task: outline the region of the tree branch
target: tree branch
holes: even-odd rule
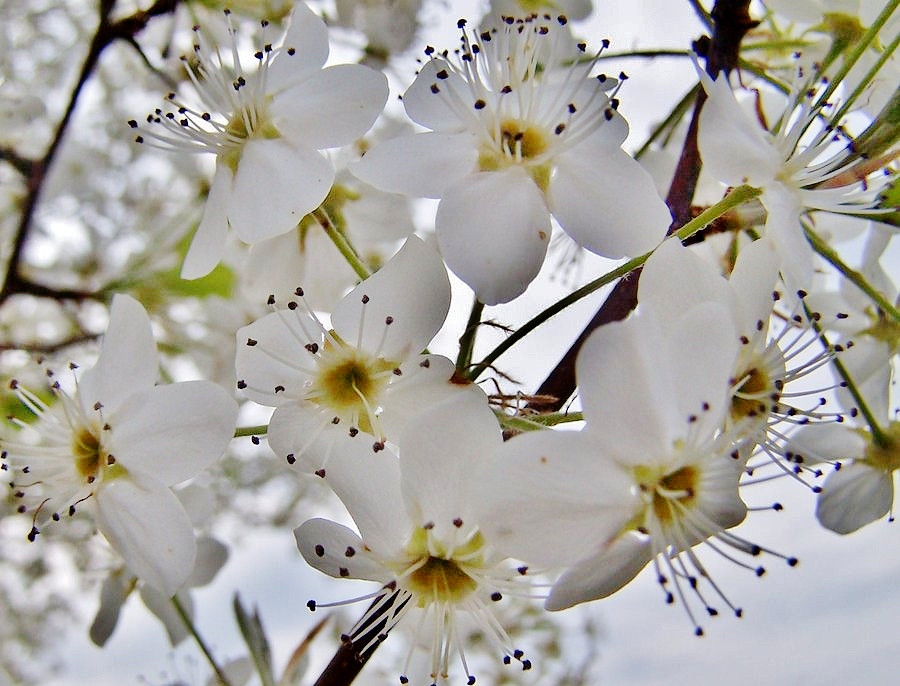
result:
[[[23,276],[21,268],[23,252],[27,242],[33,219],[49,169],[57,154],[73,115],[83,88],[93,73],[103,51],[117,39],[131,39],[146,26],[149,20],[156,16],[172,12],[181,0],[158,0],[149,8],[114,22],[110,19],[116,0],[102,0],[99,6],[97,27],[65,111],[43,157],[39,160],[25,160],[10,150],[3,150],[2,158],[14,165],[26,178],[27,194],[22,204],[21,217],[15,233],[3,285],[0,289],[0,305],[15,293],[25,293],[58,299],[84,299],[84,294],[76,295],[77,291],[61,291],[32,283]]]
[[[536,392],[538,397],[547,396],[555,398],[554,402],[540,405],[540,410],[560,411],[576,388],[575,363],[580,347],[589,335],[602,325],[624,319],[636,305],[640,272],[639,268],[621,279],[573,344]],[[750,18],[748,11],[749,0],[717,0],[711,14],[713,21],[713,34],[711,39],[705,36],[694,43],[694,51],[706,57],[706,71],[714,78],[720,71],[729,72],[737,67],[740,44],[745,34],[759,23]],[[698,91],[687,135],[666,200],[673,217],[673,223],[668,232],[672,233],[692,219],[691,204],[702,165],[697,146],[697,136],[699,115],[707,96],[702,87]]]

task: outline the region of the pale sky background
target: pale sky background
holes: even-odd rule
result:
[[[744,492],[751,504],[784,503],[787,511],[751,514],[737,532],[753,541],[801,560],[795,569],[771,557],[763,560],[769,572],[762,578],[701,552],[721,589],[746,612],[740,621],[727,614],[703,622],[707,636],[696,639],[680,605],[665,606],[651,570],[610,599],[569,611],[594,614],[604,629],[600,645],[600,683],[631,686],[728,684],[732,686],[861,684],[868,686],[895,685],[900,664],[900,525],[881,521],[845,538],[819,528],[813,518],[814,497],[796,485],[781,483]],[[220,657],[240,657],[241,645],[231,611],[231,597],[238,588],[247,606],[257,605],[274,646],[277,670],[315,620],[304,606],[309,597],[340,599],[353,596],[354,587],[330,580],[307,567],[296,550],[290,531],[255,535],[243,541],[213,585],[194,592],[199,626]],[[87,597],[84,629],[67,634],[60,649],[66,668],[48,686],[126,686],[140,683],[163,684],[162,672],[181,675],[191,686],[203,684],[208,670],[202,663],[191,668],[186,658],[202,662],[194,645],[187,640],[173,655],[158,620],[150,616],[136,598],[130,600],[106,649],[98,651],[85,635],[96,600]],[[595,17],[579,31],[595,47],[604,36],[612,39],[612,51],[629,47],[687,47],[703,30],[686,2],[671,0],[595,2]],[[632,77],[620,94],[621,111],[637,133],[666,114],[665,105],[673,102],[694,83],[694,70],[686,60],[630,61],[608,65],[610,74],[623,69]],[[524,380],[540,381],[546,370],[533,371],[536,359],[552,366],[599,301],[595,295],[564,313],[534,336],[516,354],[501,358],[503,367]],[[533,288],[512,306],[488,312],[519,322],[562,295],[564,287],[553,283],[544,290]],[[444,4],[447,21],[438,35],[429,26],[427,42],[452,49],[456,44],[455,19],[461,16],[477,17],[473,2]],[[455,300],[453,311],[457,326],[432,348],[449,350],[469,307],[469,297],[463,294]],[[630,144],[639,144],[641,137],[633,134]]]

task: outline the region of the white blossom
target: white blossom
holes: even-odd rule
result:
[[[362,653],[386,636],[392,627],[406,617],[417,619],[416,630],[431,646],[431,682],[448,678],[451,659],[458,654],[470,684],[474,684],[458,637],[462,612],[475,621],[487,640],[505,655],[505,661],[520,660],[526,669],[531,665],[513,645],[491,609],[506,591],[517,591],[518,581],[528,570],[498,554],[482,531],[485,501],[476,494],[481,470],[502,443],[501,429],[487,404],[465,395],[424,411],[408,424],[397,441],[398,452],[388,449],[373,455],[360,450],[333,456],[325,479],[345,504],[360,533],[327,519],[311,519],[295,530],[298,547],[306,560],[315,568],[333,577],[371,580],[381,583],[383,588],[367,597],[376,599],[348,636]],[[311,601],[311,609],[324,606]],[[405,673],[400,683],[409,682]]]
[[[402,99],[409,117],[430,131],[385,141],[371,150],[350,170],[376,187],[409,195],[440,198],[435,223],[439,247],[448,267],[472,288],[480,300],[488,305],[510,301],[523,292],[541,268],[551,235],[551,214],[578,244],[607,258],[639,254],[653,248],[663,237],[672,219],[646,171],[620,148],[627,135],[627,124],[616,111],[617,79],[591,75],[594,60],[576,61],[571,54],[571,37],[552,27],[565,19],[530,18],[506,22],[481,33],[476,44],[463,26],[462,44],[456,58],[427,49],[429,58]]]
[[[171,597],[194,569],[196,546],[191,520],[169,487],[191,478],[222,455],[232,437],[237,410],[236,402],[220,387],[202,380],[155,386],[158,370],[157,352],[148,316],[140,304],[128,296],[117,294],[110,309],[110,322],[96,365],[79,376],[77,394],[71,398],[56,383],[52,389],[56,397],[50,405],[14,382],[12,388],[37,419],[32,425],[19,421],[24,436],[2,440],[4,458],[19,470],[13,485],[14,494],[23,499],[22,511],[33,511],[32,541],[39,532],[38,522],[74,515],[77,509],[89,510],[97,526],[134,574]]]
[[[328,194],[334,177],[333,165],[319,150],[349,144],[366,132],[382,109],[388,94],[386,77],[362,65],[339,65],[322,68],[329,54],[328,33],[323,21],[303,3],[297,4],[281,47],[274,48],[268,43],[255,53],[256,71],[247,70],[241,62],[234,30],[229,22],[232,44],[224,52],[197,29],[195,51],[198,65],[185,58],[185,69],[205,109],[197,110],[170,96],[168,109],[158,109],[143,126],[130,122],[134,128],[141,128],[137,140],[179,150],[216,154],[216,169],[203,216],[183,265],[183,278],[196,278],[210,272],[223,256],[227,227],[232,227],[243,242],[254,243],[291,231],[305,215],[318,207]],[[230,53],[230,63],[223,56]]]

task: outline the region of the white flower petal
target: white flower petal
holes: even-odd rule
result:
[[[397,254],[373,275],[361,283],[338,304],[332,315],[332,326],[343,340],[367,352],[398,362],[425,349],[443,324],[450,306],[450,282],[442,260],[435,250],[415,236],[411,236]]]
[[[693,435],[711,436],[722,423],[731,397],[731,376],[737,363],[740,344],[730,312],[724,304],[710,301],[693,307],[675,321],[665,340],[666,350],[657,352],[667,358],[658,363],[671,365],[674,397],[682,421],[688,420],[692,425],[689,431]],[[644,392],[653,393],[653,388],[645,388]],[[684,424],[684,432],[689,428]]]
[[[448,132],[461,130],[466,123],[448,102],[471,102],[474,106],[474,100],[468,85],[457,72],[441,60],[434,59],[426,62],[419,71],[416,78],[403,95],[403,104],[410,119],[429,129]],[[434,92],[433,87],[437,88],[440,92]],[[441,72],[441,79],[436,75]]]
[[[555,582],[544,607],[552,611],[565,609],[580,603],[607,597],[619,590],[634,578],[652,559],[650,539],[632,534],[625,534],[614,541],[598,554],[586,559],[568,570]]]
[[[672,425],[672,415],[676,414],[673,397],[674,383],[670,366],[658,346],[665,337],[657,322],[633,318],[622,322],[615,322],[602,327],[589,336],[582,346],[576,362],[576,372],[585,416],[592,431],[603,444],[597,451],[607,450],[617,459],[626,455],[639,456],[653,455],[667,450],[678,433]]]
[[[358,161],[349,165],[350,170],[356,177],[381,190],[417,197],[440,198],[450,185],[469,174],[476,168],[478,156],[477,139],[470,133],[440,133],[426,132],[394,138],[378,144],[371,149]]]
[[[366,133],[384,107],[389,91],[386,76],[364,65],[342,64],[318,71],[301,84],[278,95],[271,104],[271,114],[278,129],[297,143],[316,149],[335,147],[351,143]]]
[[[133,587],[131,582],[134,578],[129,574],[115,570],[103,582],[100,592],[100,604],[96,615],[89,630],[89,636],[92,642],[99,647],[103,647],[111,636],[116,626],[121,609],[130,594]]]
[[[389,581],[389,572],[384,566],[373,559],[365,549],[364,543],[357,534],[347,527],[325,519],[318,518],[307,521],[293,531],[298,548],[306,561],[317,570],[336,578],[352,578],[385,582]]]
[[[208,536],[203,536],[197,539],[197,556],[193,571],[184,584],[189,588],[195,588],[209,585],[227,561],[229,554],[228,548],[218,540]]]
[[[586,155],[576,148],[556,157],[556,166],[548,191],[549,205],[554,216],[566,232],[580,245],[594,253],[611,258],[640,255],[652,249],[662,241],[671,222],[671,214],[658,194],[652,177],[640,164],[619,148],[615,147],[606,150],[602,159]]]
[[[771,185],[783,162],[774,146],[770,136],[762,128],[759,123],[750,119],[737,102],[727,77],[722,74],[714,81],[698,66],[702,84],[708,95],[699,117],[698,145],[705,170],[721,182],[734,186],[747,183],[755,187]]]
[[[825,527],[839,534],[848,534],[884,516],[890,509],[893,499],[893,475],[860,462],[854,462],[842,466],[840,470],[831,473],[826,480],[817,502],[816,515],[820,523]]]
[[[152,586],[142,585],[140,592],[141,598],[145,605],[160,621],[166,630],[170,643],[174,647],[181,643],[188,635],[188,631],[184,621],[174,607],[170,598]],[[179,593],[178,598],[190,618],[194,618],[194,610],[193,601],[188,593]]]
[[[394,557],[412,529],[412,525],[406,512],[400,486],[400,467],[397,457],[389,448],[374,453],[369,444],[353,441],[354,450],[341,450],[332,455],[327,465],[325,479],[344,504],[358,528],[365,543],[377,556]]]
[[[204,207],[202,218],[194,235],[182,266],[181,275],[182,279],[194,279],[202,277],[211,272],[221,260],[225,252],[228,226],[228,201],[231,196],[234,177],[233,173],[227,165],[219,162]]]
[[[435,222],[439,247],[448,267],[475,291],[476,296],[484,303],[490,305],[507,302],[522,294],[538,273],[543,263],[551,233],[550,215],[541,192],[525,171],[517,166],[503,171],[478,173],[468,176],[446,191],[438,207]]]
[[[738,334],[751,338],[764,334],[772,313],[773,303],[773,293],[778,277],[779,263],[775,252],[770,242],[763,240],[757,240],[741,249],[729,280],[732,290],[740,304],[735,311]],[[764,326],[761,330],[758,322],[763,322]]]
[[[804,463],[811,464],[861,458],[865,453],[866,439],[854,429],[843,424],[818,422],[806,425],[790,436],[787,447],[791,455],[802,458]]]
[[[779,183],[766,188],[760,199],[767,212],[765,228],[765,239],[770,241],[779,258],[781,275],[790,293],[801,289],[810,290],[814,269],[814,252],[804,235],[800,221],[802,207],[799,199],[794,192]]]
[[[235,176],[231,195],[228,199],[228,220],[243,242],[252,243],[285,233],[296,227],[302,218],[320,205],[330,190],[334,176],[333,164],[313,149],[283,137],[274,139],[252,138],[243,147]]]
[[[238,408],[236,402],[220,387],[208,381],[188,381],[171,385],[155,387],[145,392],[132,395],[122,406],[111,421],[112,429],[109,451],[126,469],[150,475],[167,485],[173,485],[194,476],[221,456],[233,437]]]
[[[401,486],[408,513],[414,525],[423,526],[427,523],[433,524],[434,535],[440,540],[453,539],[454,519],[474,524],[476,500],[471,491],[476,481],[473,476],[477,469],[495,454],[503,443],[501,428],[491,408],[478,397],[466,394],[426,410],[409,422],[398,440],[400,447]]]
[[[734,295],[726,280],[711,262],[704,260],[682,244],[676,237],[663,242],[648,259],[640,275],[638,301],[643,310],[651,307],[665,329],[669,329],[683,312],[698,304],[711,301],[729,304],[734,302]],[[771,306],[771,284],[769,290],[769,302]]]
[[[584,558],[616,536],[637,511],[641,504],[633,492],[633,478],[597,450],[593,433],[545,430],[519,435],[504,443],[494,460],[487,454],[482,459],[487,463],[480,479],[478,497],[483,511],[479,520],[487,538],[502,552],[534,564],[555,566],[571,564]]]
[[[290,86],[299,79],[303,79],[309,72],[320,69],[325,63],[329,53],[329,40],[327,28],[323,20],[304,3],[295,3],[288,28],[282,43],[284,51],[277,55],[269,67],[268,74],[269,85],[274,90],[280,90]],[[288,49],[293,49],[294,54],[287,54]]]
[[[191,522],[180,503],[170,489],[154,479],[133,474],[104,482],[94,495],[97,526],[134,574],[170,597],[181,587],[193,569],[196,553],[196,545]]]
[[[304,347],[310,345],[322,346],[322,328],[311,315],[298,308],[294,310],[281,310],[270,313],[237,331],[236,336],[237,342],[235,364],[237,378],[247,385],[241,384],[244,396],[264,405],[275,406],[296,401],[305,394],[307,383],[317,371],[314,355]],[[276,391],[276,387],[285,389]]]
[[[270,447],[280,459],[286,461],[299,471],[310,474],[321,468],[332,453],[346,450],[355,451],[362,450],[371,452],[371,446],[374,439],[370,434],[361,433],[354,437],[349,436],[346,424],[334,424],[328,410],[307,402],[293,403],[278,406],[273,414],[269,423],[267,437]]]
[[[386,435],[393,437],[399,435],[410,420],[425,408],[430,408],[450,400],[459,395],[468,395],[483,404],[487,404],[487,396],[479,386],[459,379],[453,362],[445,357],[437,355],[429,355],[413,358],[401,367],[401,376],[389,386],[389,399],[386,399],[380,421]]]
[[[152,388],[158,376],[158,355],[149,317],[141,304],[129,295],[116,294],[111,305],[109,322],[95,367],[86,371],[79,380],[79,397],[86,414],[92,414],[94,405],[98,403],[104,408],[104,412],[111,414],[132,394]]]

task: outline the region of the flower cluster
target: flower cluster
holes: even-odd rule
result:
[[[194,635],[220,683],[247,681],[251,662],[262,683],[298,683],[311,632],[276,679],[263,623],[234,602],[250,656],[223,668],[198,634],[189,589],[208,584],[230,559],[228,528],[249,510],[263,523],[291,528],[302,560],[327,576],[375,583],[362,597],[347,601],[318,590],[308,609],[369,603],[343,633],[328,683],[348,683],[381,644],[405,630],[410,641],[389,671],[403,684],[475,683],[488,658],[552,680],[530,632],[516,631],[527,612],[559,611],[612,596],[651,570],[665,603],[679,605],[697,636],[705,634],[707,617],[744,612],[709,558],[761,577],[773,559],[794,568],[799,553],[746,535],[741,525],[759,510],[780,511],[783,503],[756,506],[755,483],[816,497],[810,520],[843,535],[892,515],[895,473],[900,471],[900,425],[893,385],[900,335],[896,273],[887,265],[897,226],[898,95],[883,92],[894,64],[896,0],[855,17],[828,11],[808,34],[788,35],[775,7],[747,40],[774,62],[738,70],[744,32],[760,23],[717,9],[707,58],[679,51],[698,95],[688,124],[686,99],[666,114],[643,150],[687,137],[665,202],[630,133],[625,103],[638,79],[600,68],[616,56],[577,38],[590,2],[494,2],[479,23],[459,19],[456,49],[426,48],[414,76],[393,67],[427,29],[426,2],[338,2],[331,17],[305,4],[244,2],[188,32],[176,14],[169,43],[137,38],[166,2],[121,21],[104,15],[98,35],[126,38],[173,90],[143,121],[128,121],[149,178],[168,165],[202,191],[203,211],[188,202],[175,229],[163,233],[154,214],[133,240],[110,245],[105,258],[123,267],[115,278],[86,280],[101,259],[70,250],[75,289],[47,277],[36,256],[60,231],[29,233],[54,144],[42,161],[0,144],[0,156],[24,183],[3,205],[24,208],[0,302],[0,336],[8,329],[3,307],[19,307],[20,331],[75,332],[43,345],[0,345],[0,369],[18,367],[10,383],[10,427],[0,433],[0,461],[24,538],[42,546],[59,520],[87,521],[103,552],[104,580],[90,638],[106,645],[133,590],[162,622],[173,645]],[[523,316],[542,293],[547,249],[555,236],[583,252],[584,281]],[[46,351],[45,370],[72,352],[97,362],[37,391],[22,357],[3,356],[15,347]],[[590,325],[568,332],[555,315],[593,293],[606,298]],[[807,42],[787,81],[779,46]],[[570,349],[543,384],[538,384],[561,336]],[[108,225],[84,211],[85,237],[99,241]],[[165,57],[185,35],[193,49],[174,66]],[[184,166],[185,153],[212,153],[215,165]],[[467,319],[451,302],[460,293],[472,303]],[[51,304],[53,316],[25,303],[13,295]],[[522,350],[523,368],[504,354]],[[22,108],[35,108],[13,87]],[[388,104],[392,86],[403,104]]]

